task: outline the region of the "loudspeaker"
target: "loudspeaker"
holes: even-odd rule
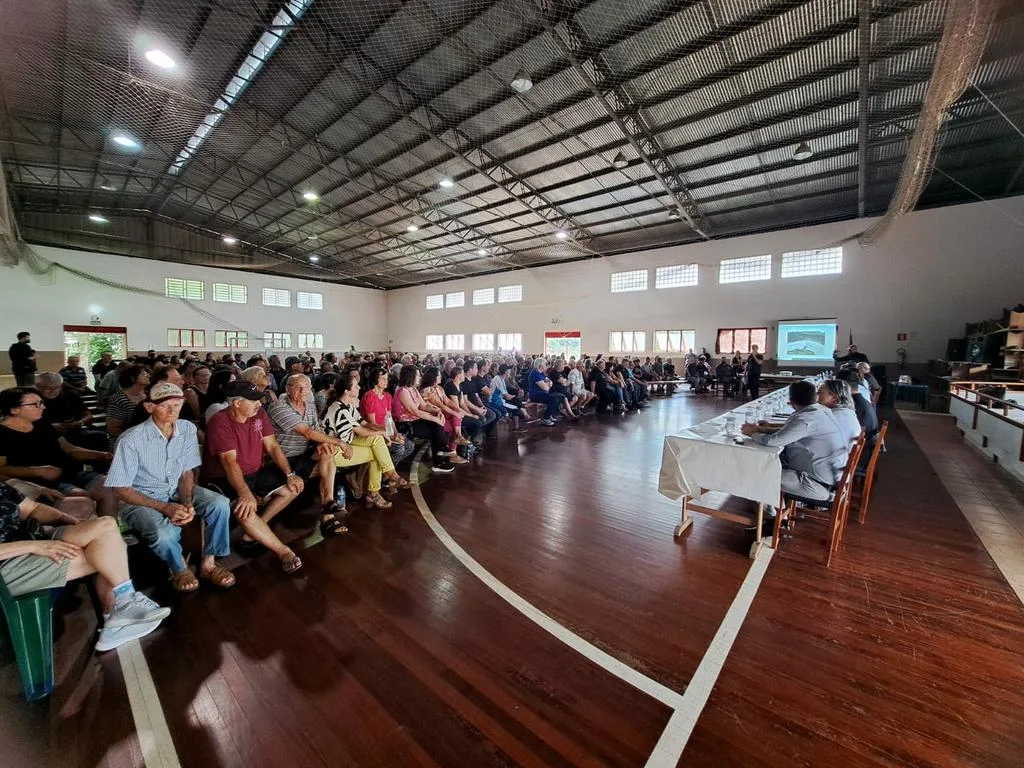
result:
[[[984,362],[985,356],[985,335],[968,336],[965,357],[965,361],[973,363],[980,363]]]
[[[966,360],[967,338],[955,338],[948,340],[946,355],[944,360],[958,362]]]

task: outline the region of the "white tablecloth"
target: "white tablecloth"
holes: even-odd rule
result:
[[[768,394],[755,401],[743,404],[706,422],[691,426],[677,434],[666,436],[659,479],[659,493],[675,501],[685,495],[695,497],[700,495],[702,489],[723,492],[753,501],[774,505],[779,503],[781,482],[781,449],[761,445],[750,438],[743,438],[742,446],[725,435],[727,417],[735,417],[736,432],[744,422],[747,409],[759,407],[771,411],[766,417],[780,420],[792,409],[781,404],[783,399],[780,395]]]

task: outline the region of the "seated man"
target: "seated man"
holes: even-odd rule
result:
[[[88,428],[93,422],[94,416],[85,405],[83,399],[73,388],[65,386],[60,376],[53,373],[43,373],[36,376],[36,387],[44,400],[43,421],[52,425],[55,430],[73,444],[100,451],[106,451],[108,447],[107,435],[103,431]]]
[[[497,421],[497,416],[495,412],[487,408],[483,399],[479,381],[477,376],[478,372],[477,362],[467,359],[463,365],[464,379],[459,385],[462,396],[462,406],[467,409],[479,423],[480,429],[487,439],[496,439]],[[471,440],[478,443],[480,439],[479,434],[470,437]],[[467,419],[463,418],[463,425],[468,428]]]
[[[98,503],[100,515],[115,516],[117,511],[117,499],[103,485],[104,475],[94,471],[84,471],[82,463],[97,463],[108,464],[113,457],[110,453],[90,450],[73,445],[42,419],[45,402],[37,389],[26,387],[7,389],[0,394],[0,477],[23,479],[61,492],[66,495],[87,495]]]
[[[80,366],[80,357],[76,355],[71,355],[68,359],[67,365],[59,371],[59,374],[65,384],[76,391],[81,392],[88,391],[87,380],[87,375],[85,369]]]
[[[701,394],[709,391],[709,387],[711,375],[711,371],[706,359],[702,355],[690,363],[687,369],[687,378],[693,392]]]
[[[785,423],[777,429],[766,424],[743,424],[742,433],[765,445],[782,447],[782,491],[827,504],[840,474],[835,467],[844,465],[848,450],[848,443],[829,410],[818,404],[815,386],[809,381],[802,380],[789,385],[790,404],[794,410]],[[770,509],[765,525],[770,531],[773,526],[774,509]]]
[[[0,483],[0,579],[13,597],[19,597],[39,590],[63,587],[69,581],[98,574],[96,585],[104,616],[103,624],[96,647],[96,651],[107,651],[151,633],[170,613],[170,609],[160,606],[135,589],[129,575],[126,549],[113,518],[101,518],[83,522],[42,503],[27,499],[7,483]],[[30,519],[42,525],[55,526],[50,538],[22,540],[23,523]]]
[[[727,358],[723,356],[715,371],[716,378],[722,387],[723,396],[728,397],[733,397],[738,396],[740,382]]]
[[[270,530],[269,523],[303,491],[304,483],[291,468],[275,437],[269,418],[259,405],[263,394],[249,383],[235,380],[224,386],[227,407],[212,415],[207,422],[203,469],[204,478],[217,483],[225,494],[237,499],[234,512],[244,532],[240,548],[250,553],[257,551],[261,545],[272,551],[280,560],[285,573],[293,573],[302,567],[301,559]],[[273,465],[263,466],[264,453],[272,459]],[[260,502],[258,496],[266,502],[259,514]]]
[[[856,364],[856,369],[862,380],[862,392],[873,405],[877,404],[881,394],[881,386],[871,371],[871,367],[869,363],[865,362],[861,362]],[[864,391],[865,387],[867,391]]]
[[[130,428],[121,435],[105,485],[114,491],[120,502],[119,516],[122,522],[136,533],[171,570],[171,587],[184,594],[199,588],[198,580],[186,564],[180,543],[181,529],[197,516],[205,521],[205,538],[198,576],[218,587],[225,588],[233,586],[236,580],[230,572],[217,564],[215,558],[230,555],[229,531],[230,505],[224,496],[195,485],[194,471],[201,465],[197,429],[192,422],[179,418],[184,398],[181,388],[167,380],[153,386],[143,406],[149,418],[141,424]]]
[[[333,448],[341,448],[341,441],[325,433],[321,427],[313,398],[310,379],[304,374],[294,374],[288,377],[283,396],[270,406],[268,414],[278,442],[292,469],[305,483],[317,470],[320,480],[319,484],[321,509],[320,530],[325,537],[348,531],[337,516],[345,512],[336,502],[334,493],[336,468]]]

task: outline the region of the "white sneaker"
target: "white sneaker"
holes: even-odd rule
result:
[[[161,619],[148,622],[133,624],[128,626],[114,627],[106,625],[101,629],[99,637],[95,647],[96,651],[103,652],[112,650],[132,640],[141,638],[153,632],[160,625]]]
[[[123,603],[116,604],[104,627],[114,628],[163,620],[171,614],[171,608],[161,606],[146,596],[141,591],[137,591]]]

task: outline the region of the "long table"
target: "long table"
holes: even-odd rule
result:
[[[751,558],[755,557],[763,544],[761,533],[765,504],[781,505],[781,449],[762,445],[751,438],[727,434],[728,420],[733,418],[735,434],[740,435],[739,428],[747,419],[749,408],[768,421],[781,422],[791,413],[786,392],[780,390],[743,404],[714,418],[665,437],[659,481],[659,493],[674,500],[682,499],[682,520],[674,529],[675,538],[685,533],[693,523],[690,512],[697,512],[728,521],[756,527],[755,541],[750,550]],[[724,493],[756,503],[756,513],[752,515],[708,506],[701,498],[712,492]],[[791,377],[796,381],[804,377]]]

